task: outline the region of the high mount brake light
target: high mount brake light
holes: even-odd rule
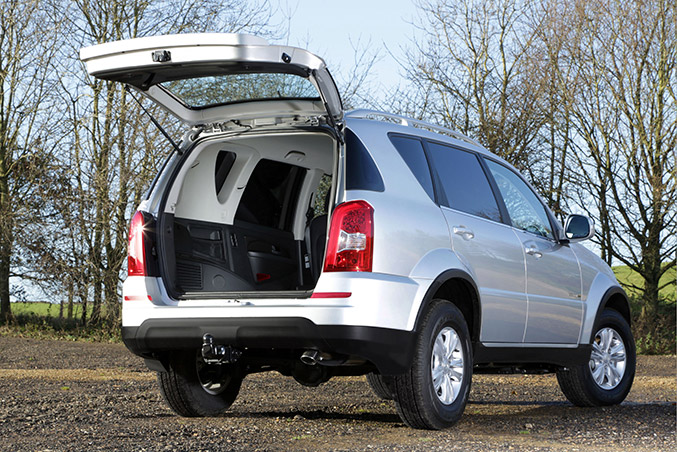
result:
[[[324,266],[324,272],[354,271],[367,272],[372,272],[373,250],[373,237],[374,233],[373,220],[373,207],[365,201],[350,201],[341,204],[336,207],[332,215],[326,256]]]

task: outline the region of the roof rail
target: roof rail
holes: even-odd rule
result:
[[[346,114],[347,117],[359,119],[367,119],[391,123],[406,126],[413,127],[448,136],[477,146],[482,147],[480,143],[458,132],[426,122],[403,116],[374,110],[364,109],[357,109]]]

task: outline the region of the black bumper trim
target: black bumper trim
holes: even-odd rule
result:
[[[202,343],[202,336],[206,333],[212,334],[217,342],[239,348],[266,349],[315,349],[327,352],[355,356],[365,359],[374,364],[383,375],[397,375],[406,372],[411,365],[415,343],[415,333],[410,331],[360,326],[317,325],[305,318],[290,317],[292,318],[234,318],[152,319],[144,321],[140,327],[122,327],[122,339],[129,350],[138,355],[147,358],[182,349],[198,349]]]

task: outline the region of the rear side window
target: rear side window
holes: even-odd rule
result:
[[[345,143],[346,167],[346,175],[345,177],[347,190],[355,190],[384,191],[384,184],[381,176],[371,156],[365,146],[351,130],[346,130]]]
[[[420,184],[425,190],[431,199],[435,200],[432,180],[427,160],[425,154],[423,146],[421,141],[415,138],[394,135],[389,137],[394,146]]]
[[[234,219],[264,226],[284,230],[290,229],[294,211],[296,207],[298,196],[306,170],[303,168],[285,163],[262,159],[257,164],[246,186]]]
[[[215,166],[215,189],[217,194],[220,192],[231,169],[236,159],[235,153],[227,151],[220,151],[217,155]]]
[[[494,221],[500,222],[501,218],[498,205],[486,175],[476,155],[472,153],[436,143],[427,143],[434,168],[437,173],[442,186],[443,195],[447,198],[440,197],[440,203],[457,210]]]

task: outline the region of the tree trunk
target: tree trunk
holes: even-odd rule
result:
[[[10,260],[12,252],[12,240],[13,234],[10,214],[11,212],[9,194],[9,187],[7,177],[7,159],[8,151],[6,148],[0,149],[0,323],[8,323],[12,318],[10,299]]]
[[[117,272],[109,271],[104,282],[104,290],[107,308],[106,319],[112,323],[118,322],[119,318],[120,305],[120,301],[118,293],[118,281],[119,267],[116,267]]]
[[[87,312],[88,306],[87,299],[88,301],[87,294],[85,294],[85,296],[81,298],[81,305],[82,309],[81,318],[83,326],[86,326],[88,321]]]
[[[10,287],[9,283],[10,269],[11,246],[5,238],[0,239],[0,324],[8,323],[12,318],[10,299]],[[4,231],[0,231],[1,235]]]
[[[640,321],[653,335],[656,331],[656,319],[658,315],[659,299],[660,278],[662,274],[662,267],[660,249],[660,234],[662,227],[659,219],[653,223],[649,229],[646,245],[642,251],[642,257],[643,263],[640,273],[644,280],[644,291],[642,297],[642,309],[640,315]]]
[[[73,285],[72,279],[70,282],[69,280],[68,291],[68,299],[67,314],[67,318],[72,320],[73,316]]]

